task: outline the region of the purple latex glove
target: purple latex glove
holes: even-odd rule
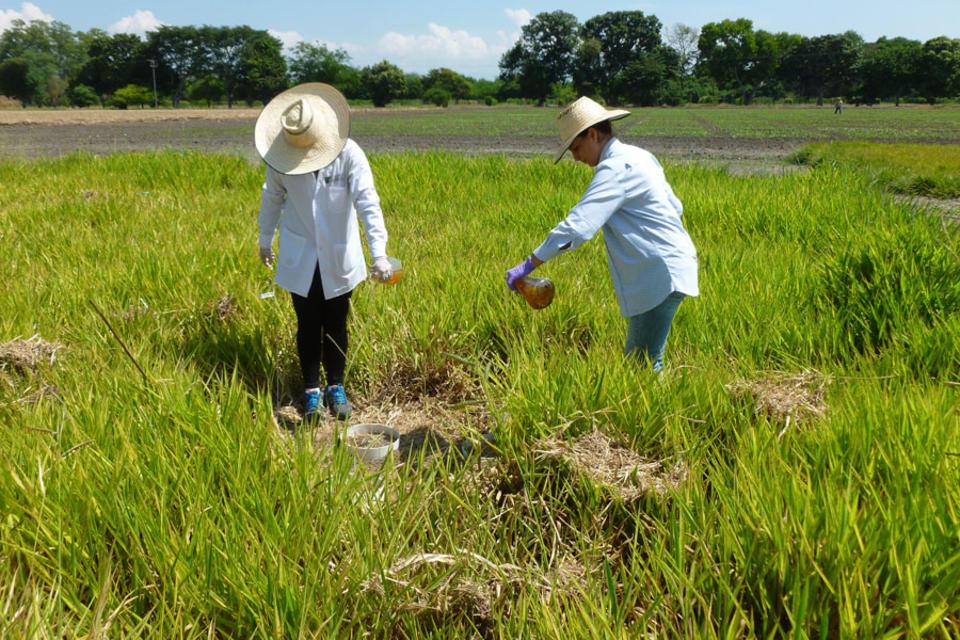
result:
[[[517,280],[530,274],[535,268],[532,256],[528,256],[524,261],[506,272],[506,283],[511,290],[517,291],[515,284]]]

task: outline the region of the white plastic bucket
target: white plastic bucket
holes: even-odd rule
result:
[[[384,460],[390,452],[399,449],[400,433],[396,430],[382,424],[370,423],[351,425],[344,434],[343,440],[347,446],[354,450],[363,461],[370,465],[378,464]],[[375,447],[359,447],[351,443],[351,436],[368,435],[386,435],[391,443],[381,446]]]

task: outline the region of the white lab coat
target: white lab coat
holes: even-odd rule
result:
[[[270,247],[279,222],[280,231],[276,270],[276,284],[282,288],[305,297],[309,293],[315,268],[318,264],[325,300],[348,293],[367,277],[358,223],[358,212],[362,219],[372,259],[386,256],[387,232],[368,160],[360,147],[349,139],[338,157],[317,174],[285,175],[267,167],[259,215],[259,246]]]

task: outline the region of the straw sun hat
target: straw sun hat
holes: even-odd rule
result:
[[[562,145],[555,156],[555,163],[559,161],[577,136],[591,126],[607,120],[618,120],[631,114],[627,110],[608,110],[593,100],[587,97],[581,97],[563,109],[558,118],[559,128],[559,137]]]
[[[350,126],[350,113],[346,99],[335,87],[322,83],[304,83],[280,93],[265,106],[258,117],[255,128],[255,143],[258,152],[267,164],[278,172],[291,175],[305,174],[322,168],[331,163],[340,153],[348,139]]]

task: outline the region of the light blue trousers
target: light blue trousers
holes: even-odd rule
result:
[[[680,303],[686,295],[678,292],[673,292],[661,303],[656,307],[644,313],[629,317],[628,322],[625,354],[644,359],[650,363],[654,372],[660,372],[663,367],[663,354],[673,319]]]

